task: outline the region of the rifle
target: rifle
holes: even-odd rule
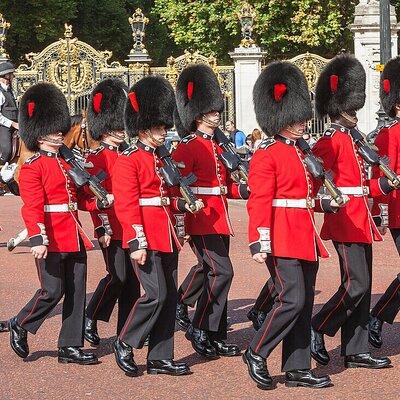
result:
[[[326,172],[323,167],[322,162],[313,154],[309,145],[305,139],[301,138],[297,140],[297,145],[299,148],[305,155],[304,161],[309,171],[313,176],[315,178],[321,180],[331,196],[336,202],[339,206],[344,204],[344,200],[343,195],[334,183],[328,176]]]
[[[393,185],[396,189],[400,187],[400,178],[389,166],[389,161],[387,157],[380,157],[378,153],[374,150],[361,133],[357,128],[352,128],[354,129],[350,129],[350,134],[358,148],[358,152],[364,160],[367,163],[372,166],[378,166],[383,173]]]
[[[97,175],[92,175],[84,169],[80,162],[76,159],[72,151],[64,144],[60,147],[59,152],[60,156],[69,164],[73,167],[67,172],[71,177],[77,186],[77,187],[81,187],[87,185],[92,192],[102,204],[102,207],[106,208],[110,206],[110,205],[107,199],[108,192],[101,186],[101,182],[107,177],[104,171],[100,171]]]
[[[249,169],[248,162],[242,160],[235,150],[234,146],[230,141],[225,135],[220,128],[217,127],[214,132],[214,138],[217,143],[224,151],[219,157],[223,163],[230,173],[237,171],[241,179],[243,179],[247,184],[248,180],[248,175]]]
[[[163,161],[164,165],[160,170],[160,171],[169,187],[178,186],[182,195],[189,207],[192,212],[195,212],[197,208],[196,205],[197,198],[191,189],[189,185],[193,184],[198,178],[192,173],[191,173],[185,177],[182,176],[177,166],[173,160],[167,148],[163,145],[156,147],[156,153],[161,160]]]

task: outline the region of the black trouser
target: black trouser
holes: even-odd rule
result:
[[[141,348],[149,335],[148,360],[156,360],[173,359],[174,347],[174,339],[175,315],[177,303],[177,276],[178,254],[176,247],[174,245],[174,252],[168,253],[148,250],[145,265],[134,264],[135,271],[144,290],[145,294],[136,301],[119,336],[122,341],[137,349]]]
[[[381,320],[392,324],[396,316],[400,309],[400,272],[397,276],[389,286],[385,292],[380,298],[371,312],[372,315],[379,318]],[[400,255],[400,229],[390,229],[393,238],[397,249]]]
[[[84,313],[86,296],[86,280],[87,264],[86,252],[81,242],[81,252],[61,253],[49,252],[46,259],[35,260],[41,287],[34,296],[28,303],[19,313],[17,317],[18,324],[31,333],[35,334],[48,315],[61,299],[64,295],[62,314],[62,325],[58,341],[58,347],[77,346],[83,346]]]
[[[212,234],[210,235],[192,235],[192,241],[203,261],[204,274],[202,294],[198,300],[196,309],[192,323],[194,327],[204,330],[209,331],[209,337],[213,340],[225,340],[227,336],[227,302],[228,294],[234,274],[232,264],[229,255],[229,245],[230,237],[227,235],[220,235]]]
[[[192,241],[189,242],[190,246],[197,258],[197,264],[193,266],[190,270],[188,274],[180,286],[178,290],[178,301],[187,306],[194,307],[196,303],[200,297],[203,291],[204,279],[204,270],[203,265],[204,261],[198,252]]]
[[[108,323],[116,302],[118,299],[118,313],[117,334],[118,336],[135,302],[140,296],[140,285],[132,265],[128,249],[122,249],[122,242],[119,240],[111,240],[110,245],[106,248],[102,248],[103,256],[105,261],[108,274],[100,281],[86,309],[86,313],[87,317],[93,320],[101,320]]]
[[[255,302],[254,307],[257,311],[261,311],[267,314],[272,310],[277,293],[275,289],[274,281],[272,277],[270,277],[262,288],[260,293]]]
[[[12,132],[11,128],[8,128],[4,126],[0,126],[0,165],[2,165],[10,161],[12,154],[13,147],[12,142]]]
[[[363,243],[345,243],[333,242],[339,257],[341,276],[341,283],[337,291],[322,308],[312,319],[312,325],[315,330],[329,336],[334,336],[341,327],[341,355],[353,355],[368,352],[368,333],[367,328],[368,324],[371,294],[372,252],[372,245]]]
[[[316,276],[318,269],[318,263],[301,260],[269,256],[266,263],[274,283],[278,295],[275,300],[272,310],[267,316],[261,328],[255,335],[250,345],[253,351],[266,359],[274,348],[283,340],[282,355],[282,371],[288,371],[299,369],[311,369],[310,343],[311,319],[314,300],[314,291]]]

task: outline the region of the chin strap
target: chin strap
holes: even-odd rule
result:
[[[298,136],[299,134],[301,138],[303,135],[304,134],[299,132],[301,131],[296,131],[288,127],[287,127],[284,129],[293,135]]]
[[[357,125],[358,121],[357,117],[355,115],[354,117],[350,116],[347,112],[343,112],[339,114],[349,122],[355,125]]]
[[[42,137],[41,140],[42,140],[49,143],[58,145],[62,145],[63,144],[63,140],[60,141],[55,139],[52,139],[46,136],[47,137]]]
[[[203,114],[202,114],[201,118],[202,122],[203,122],[209,126],[209,127],[213,128],[217,128],[219,126],[221,119],[221,117],[220,116],[217,122],[212,121],[209,119]]]
[[[125,131],[108,131],[107,134],[119,140],[124,140],[126,135]]]
[[[153,134],[152,134],[150,129],[146,130],[145,132],[150,139],[152,142],[153,140],[154,145],[157,147],[163,145],[164,142],[156,139],[157,138],[154,138]]]

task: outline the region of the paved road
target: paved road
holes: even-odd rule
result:
[[[391,356],[394,367],[386,370],[345,370],[340,356],[339,337],[326,339],[326,343],[332,359],[328,367],[318,367],[317,372],[331,374],[334,386],[323,390],[284,387],[280,368],[280,346],[275,350],[268,361],[269,370],[277,382],[277,389],[271,392],[262,392],[251,382],[241,358],[220,359],[212,361],[205,361],[196,355],[180,330],[175,337],[175,358],[188,362],[194,374],[184,377],[150,376],[145,373],[136,378],[128,378],[116,366],[111,346],[114,339],[116,322],[115,314],[109,324],[99,323],[99,330],[103,341],[95,351],[102,363],[95,366],[62,365],[57,363],[56,348],[61,309],[59,304],[36,336],[29,335],[31,353],[25,362],[18,358],[9,347],[7,334],[0,334],[0,400],[29,399],[154,399],[257,399],[261,398],[272,399],[348,399],[352,398],[375,399],[398,399],[400,391],[400,318],[391,326],[386,326],[384,337],[385,341],[383,348],[374,354]],[[26,243],[9,254],[4,246],[8,238],[22,227],[19,211],[19,199],[12,197],[1,197],[0,202],[1,208],[0,223],[4,230],[0,234],[0,319],[14,315],[32,295],[38,285],[35,268]],[[247,219],[244,202],[231,203],[231,215],[236,234],[232,241],[232,258],[235,269],[235,276],[230,295],[229,312],[232,329],[228,338],[244,349],[254,333],[246,318],[246,314],[268,275],[264,266],[257,264],[250,259],[246,242],[246,229]],[[374,303],[399,271],[399,260],[391,239],[388,235],[386,241],[375,245],[375,256],[373,292]],[[333,257],[321,263],[317,284],[316,310],[327,300],[337,286],[339,275],[336,256],[331,245],[328,246]],[[89,252],[88,295],[92,293],[104,270],[99,249]],[[179,275],[181,280],[195,260],[189,249],[185,248],[181,254]],[[135,358],[141,370],[145,370],[146,349],[135,352]],[[82,214],[81,220],[90,233],[90,220],[87,214]]]

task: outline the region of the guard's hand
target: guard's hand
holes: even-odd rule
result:
[[[17,130],[19,130],[19,123],[17,122],[12,122],[11,126]]]
[[[344,195],[342,196],[343,200],[343,202],[340,206],[334,199],[331,200],[330,205],[333,208],[339,208],[343,207],[348,203],[350,199],[348,195]]]
[[[33,246],[30,251],[32,251],[31,252],[35,258],[36,259],[44,259],[47,257],[47,253],[48,251],[47,246],[43,245],[38,245],[40,246]]]
[[[106,235],[100,237],[98,240],[100,244],[103,248],[105,248],[109,247],[111,239],[111,236],[107,234],[104,234]]]
[[[112,194],[107,194],[107,200],[109,204],[109,207],[113,205],[114,201],[114,195]]]
[[[198,212],[202,209],[204,208],[204,204],[202,200],[201,199],[197,199],[195,203],[196,209],[192,211],[188,203],[185,204],[185,209],[193,214],[197,213]]]
[[[12,180],[14,176],[15,172],[15,171],[17,168],[17,163],[13,163],[9,164],[7,161],[2,167],[0,171],[1,180],[5,183],[6,183]]]
[[[144,265],[146,261],[147,256],[147,252],[145,249],[141,249],[135,251],[130,254],[131,258],[140,265]]]
[[[265,262],[267,258],[267,253],[261,252],[263,253],[257,253],[252,256],[253,260],[254,260],[259,263],[265,263]]]
[[[381,235],[385,235],[387,231],[387,227],[385,226],[378,226],[378,231],[379,231]]]

